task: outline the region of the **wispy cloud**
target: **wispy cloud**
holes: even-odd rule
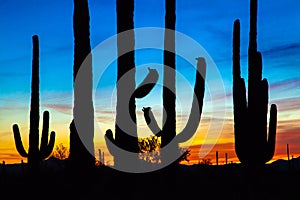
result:
[[[52,109],[58,112],[69,115],[72,113],[72,107],[71,105],[61,104],[43,104],[43,107]]]
[[[270,48],[263,51],[262,54],[268,56],[277,57],[282,55],[291,54],[298,54],[296,53],[300,51],[300,43],[296,42],[294,43],[289,43],[276,46],[274,46]]]
[[[277,100],[273,100],[272,103],[276,104],[278,108],[278,111],[281,112],[289,111],[293,111],[295,112],[300,111],[300,96],[298,97],[285,98]]]
[[[281,89],[292,89],[296,87],[300,87],[300,78],[292,78],[294,79],[289,79],[285,80],[275,83],[271,84],[269,88],[270,90]]]

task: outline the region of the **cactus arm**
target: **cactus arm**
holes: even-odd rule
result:
[[[248,150],[248,145],[247,138],[250,135],[246,136],[247,133],[245,129],[247,118],[247,110],[246,91],[245,80],[242,78],[236,83],[233,94],[234,112],[234,133],[235,145],[235,149],[237,156],[242,163],[245,159],[247,159],[245,152],[249,151]]]
[[[105,134],[105,141],[108,149],[111,155],[115,156],[116,154],[117,156],[117,144],[113,136],[113,134],[111,130],[109,129],[108,129]]]
[[[277,107],[274,103],[273,105],[272,103],[270,113],[269,130],[267,146],[265,160],[265,162],[267,162],[271,160],[274,154],[275,149],[276,137],[277,118]]]
[[[53,130],[50,134],[50,137],[49,142],[47,146],[40,150],[40,155],[42,159],[43,160],[49,157],[52,153],[55,143],[55,133]]]
[[[245,125],[247,109],[246,90],[245,82],[243,78],[241,78],[240,61],[240,22],[237,18],[234,23],[233,36],[233,97],[234,119],[234,125],[235,145],[235,149],[237,155],[240,160],[246,160],[245,153],[248,149],[247,142],[245,138],[245,134],[246,134],[244,129]]]
[[[233,36],[233,80],[234,82],[240,79],[241,78],[240,61],[240,22],[237,18],[234,23]]]
[[[150,93],[153,88],[157,82],[158,80],[158,74],[157,70],[148,68],[149,71],[147,76],[146,77],[143,81],[136,89],[133,96],[136,98],[143,98]]]
[[[149,72],[148,74],[142,82],[137,88],[131,96],[129,101],[129,105],[134,105],[135,103],[135,98],[143,98],[149,94],[157,82],[158,80],[158,74],[157,70],[148,68]],[[131,119],[135,119],[136,118],[135,113],[136,112],[130,112]],[[136,120],[132,120],[134,121]]]
[[[158,137],[160,137],[162,135],[162,131],[159,127],[157,122],[154,116],[152,110],[151,112],[151,108],[146,108],[144,107],[142,111],[144,112],[144,117],[146,122],[148,126],[152,132],[152,133]]]
[[[49,125],[49,112],[47,111],[46,110],[43,114],[43,126],[41,140],[40,151],[43,152],[44,152],[44,151],[47,147],[48,143],[48,139]]]
[[[235,20],[234,24],[233,37],[233,96],[234,108],[234,112],[238,114],[245,113],[247,104],[246,99],[246,89],[245,82],[243,78],[241,78],[240,61],[240,22],[239,20]],[[237,118],[234,119],[237,120]]]
[[[206,66],[205,59],[203,58],[197,58],[198,61],[196,75],[196,79],[194,88],[194,92],[192,105],[190,115],[187,123],[185,127],[176,137],[177,142],[182,143],[180,142],[184,142],[188,140],[196,133],[201,117],[203,105],[203,101],[205,90],[205,86]]]
[[[40,153],[40,157],[43,159],[45,159],[50,156],[53,150],[55,142],[55,132],[53,131],[51,132],[50,137],[49,144],[48,142],[49,124],[49,112],[47,111],[46,110],[43,114],[43,127],[41,140]]]
[[[18,125],[16,124],[14,124],[13,127],[13,131],[14,135],[15,145],[19,154],[23,157],[28,157],[28,155],[24,148],[21,137]]]
[[[268,112],[268,104],[269,100],[268,89],[269,87],[267,79],[263,79],[261,82],[261,86],[260,90],[261,90],[260,94],[261,98],[260,100],[261,104],[260,111],[260,116],[262,121],[260,122],[262,123],[261,132],[265,133],[264,137],[266,141],[267,135],[267,126],[268,122],[267,118]]]

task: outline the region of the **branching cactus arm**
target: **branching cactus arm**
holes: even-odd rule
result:
[[[202,113],[203,106],[203,102],[205,90],[206,65],[205,60],[204,58],[197,58],[198,61],[196,75],[196,79],[194,89],[193,100],[190,115],[186,125],[182,132],[175,136],[178,143],[186,142],[188,140],[193,137],[193,136],[196,132],[200,122]]]
[[[236,20],[234,24],[233,39],[233,98],[234,120],[235,149],[238,159],[244,164],[250,166],[260,166],[271,160],[274,154],[276,137],[277,113],[277,108],[275,104],[271,105],[269,125],[269,134],[267,130],[267,121],[269,97],[268,90],[269,88],[267,79],[262,79],[262,55],[257,49],[257,0],[250,0],[250,30],[248,54],[248,102],[246,99],[246,92],[245,83],[240,74],[240,25],[239,20]]]
[[[22,157],[26,157],[27,159],[28,155],[24,148],[20,133],[19,128],[17,124],[14,124],[13,127],[14,139],[16,148],[18,152]]]
[[[180,143],[189,140],[195,133],[199,125],[199,124],[201,117],[203,105],[203,101],[205,90],[205,86],[206,66],[205,59],[203,58],[197,58],[198,61],[196,75],[196,79],[194,89],[193,100],[192,104],[191,111],[188,121],[184,129],[176,137],[176,142]],[[145,108],[145,106],[143,109],[145,121],[152,132],[154,134],[157,136],[161,136],[163,134],[162,129],[160,129],[150,107]]]

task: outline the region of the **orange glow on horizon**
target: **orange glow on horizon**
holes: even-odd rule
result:
[[[209,118],[206,113],[203,113],[197,132],[190,145],[191,153],[190,162],[183,162],[183,164],[196,164],[203,158],[198,156],[200,149],[205,150],[210,144],[214,144],[205,157],[205,159],[209,158],[215,165],[215,152],[219,151],[219,163],[221,164],[225,162],[225,153],[228,153],[228,162],[233,162],[238,163],[239,161],[235,154],[234,145],[233,122],[231,114],[225,120],[220,134],[216,134],[211,123],[214,119]],[[12,130],[12,126],[15,122],[19,124],[22,139],[26,151],[28,148],[28,127],[29,123],[28,114],[28,108],[21,108],[21,110],[18,109],[8,110],[1,110],[0,131],[0,162],[4,161],[8,164],[19,163],[22,161],[27,162],[27,158],[22,158],[18,153],[15,147]],[[288,112],[281,112],[278,117],[278,122],[276,144],[275,153],[273,158],[270,162],[279,159],[287,159],[286,150],[286,144],[290,144],[290,158],[300,156],[300,129],[298,117],[293,117],[291,121],[286,118],[281,119],[280,116]],[[107,129],[114,129],[114,122],[112,118],[112,113],[107,114],[105,111],[99,113],[95,113],[95,117],[101,117],[101,120],[97,118],[98,123],[96,123],[95,130],[95,136],[94,140],[95,144],[95,158],[99,159],[98,150],[99,148],[105,155],[105,163],[111,165],[113,164],[113,158],[109,153],[104,140],[104,134]],[[50,131],[54,130],[56,133],[56,145],[62,143],[65,147],[69,148],[69,124],[72,118],[71,112],[62,112],[53,108],[47,108],[50,112]],[[139,122],[139,128],[138,132],[140,137],[147,135],[151,135],[148,127],[144,124]],[[138,118],[143,119],[142,113],[138,111]],[[42,119],[40,119],[40,133],[42,129]],[[43,106],[40,110],[43,111],[47,109]],[[185,126],[185,121],[181,123]],[[180,146],[186,146],[185,143]],[[183,127],[179,126],[178,129]],[[17,113],[15,115],[11,113]]]

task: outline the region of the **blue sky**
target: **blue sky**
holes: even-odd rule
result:
[[[71,73],[67,73],[72,69],[73,49],[72,14],[73,5],[71,0],[62,1],[56,0],[50,2],[34,0],[24,1],[6,1],[2,0],[0,6],[1,16],[0,20],[1,30],[0,62],[2,67],[0,76],[3,84],[11,86],[2,88],[5,92],[13,93],[17,91],[28,91],[28,86],[31,64],[31,35],[36,34],[40,35],[42,90],[70,90],[72,86]],[[247,1],[229,0],[226,5],[221,0],[205,1],[185,1],[177,0],[177,31],[181,32],[194,39],[206,49],[218,66],[224,80],[229,83],[231,78],[231,49],[232,27],[233,21],[238,17],[241,21],[242,55],[246,56],[247,50],[249,23],[249,6]],[[295,0],[277,1],[266,0],[259,1],[258,22],[258,49],[263,52],[264,64],[264,75],[269,78],[270,83],[280,80],[297,78],[298,74],[293,71],[299,61],[297,54],[300,48],[300,26],[298,20],[300,16],[299,9],[299,2]],[[115,2],[104,0],[90,0],[91,30],[91,42],[93,47],[116,33]],[[148,1],[135,1],[135,24],[136,28],[145,27],[164,27],[164,2],[160,0],[152,0]],[[11,78],[18,80],[20,84],[12,84]],[[56,80],[66,80],[62,83]],[[245,56],[242,62],[246,62]],[[47,79],[42,78],[47,75]],[[288,65],[283,68],[282,65]]]
[[[0,110],[1,129],[4,134],[10,132],[11,124],[20,121],[27,125],[27,118],[20,119],[28,115],[28,109],[30,98],[30,91],[32,44],[31,37],[35,34],[39,35],[40,43],[40,60],[41,100],[43,109],[48,108],[54,116],[56,112],[60,116],[52,120],[57,124],[69,123],[72,106],[72,98],[73,38],[73,0],[54,0],[50,1],[32,0],[0,0],[0,67]],[[263,53],[263,77],[267,77],[270,85],[270,102],[276,102],[283,112],[279,115],[279,119],[289,124],[296,121],[300,125],[300,75],[299,71],[300,59],[300,14],[299,10],[300,4],[299,0],[260,0],[258,11],[258,49]],[[227,111],[232,112],[232,101],[230,96],[232,88],[232,31],[234,19],[241,19],[241,51],[242,75],[247,80],[247,57],[249,22],[249,1],[229,0],[225,4],[223,0],[214,0],[210,1],[202,0],[177,0],[177,13],[176,30],[197,41],[207,52],[215,63],[224,84]],[[116,33],[116,24],[115,1],[109,0],[89,0],[91,23],[91,44],[93,48]],[[160,0],[135,1],[135,28],[150,27],[164,27],[164,1]],[[136,64],[143,66],[149,63],[162,63],[161,51],[144,50],[136,53]],[[101,86],[106,96],[111,95],[114,87],[116,66],[114,62]],[[188,64],[178,58],[177,63],[177,70],[190,82],[194,77],[194,70],[188,70]],[[111,104],[108,98],[107,102],[96,102],[101,108]],[[299,126],[293,125],[294,130],[300,130]],[[179,81],[179,89],[183,82]],[[64,131],[68,130],[67,124]],[[207,113],[212,112],[208,108]],[[232,119],[230,113],[228,117]],[[10,140],[7,135],[6,140]]]

